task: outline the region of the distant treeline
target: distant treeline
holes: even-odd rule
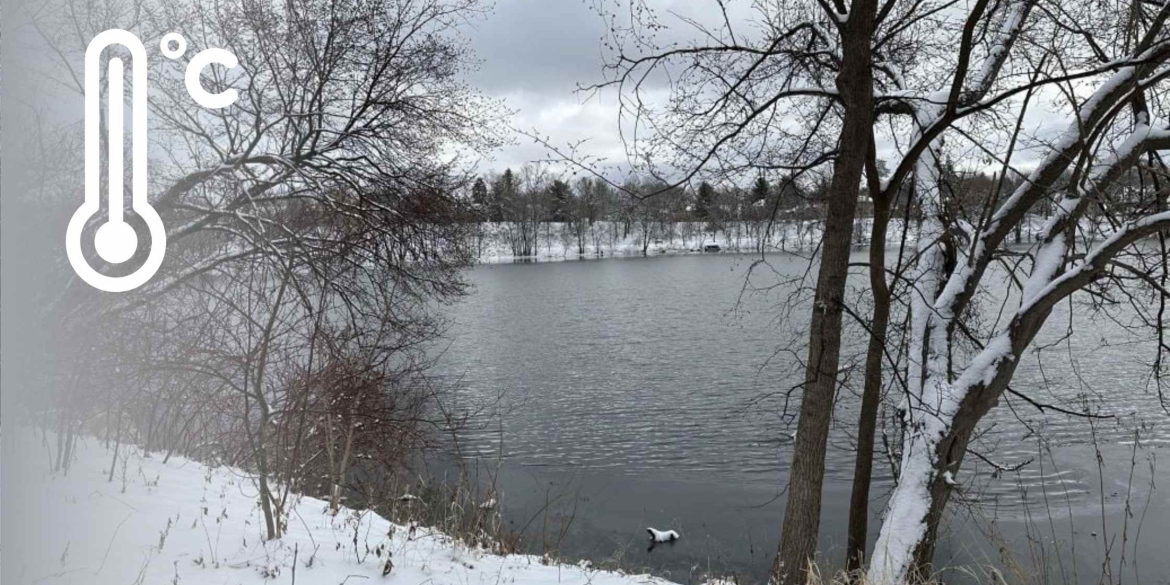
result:
[[[756,241],[767,241],[771,230],[783,223],[823,220],[828,184],[823,178],[798,180],[788,177],[772,180],[760,175],[747,186],[700,181],[676,187],[656,179],[631,179],[619,185],[592,176],[567,180],[555,177],[534,166],[525,166],[518,172],[511,169],[478,177],[471,185],[469,197],[473,221],[498,225],[514,257],[537,256],[539,241],[547,237],[548,224],[559,224],[569,243],[574,241],[578,253],[584,255],[587,249],[600,250],[594,225],[601,221],[616,228],[618,233],[606,236],[615,239],[637,238],[644,253],[656,239],[671,239],[677,224],[698,224],[710,235],[731,229],[743,230]],[[1024,179],[1019,175],[960,171],[951,166],[942,179],[950,214],[972,224],[982,221],[977,212],[988,198],[1011,193]],[[892,206],[892,216],[915,224],[921,215],[916,206],[906,209],[907,195],[903,191]],[[870,217],[873,211],[867,189],[862,187],[858,219]],[[1039,215],[1048,216],[1053,209],[1050,200],[1038,206]],[[1119,196],[1126,190],[1126,181],[1120,181]],[[880,175],[886,175],[885,165],[879,160]]]

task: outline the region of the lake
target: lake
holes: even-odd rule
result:
[[[508,523],[524,532],[530,552],[558,547],[563,556],[610,562],[687,583],[709,573],[763,580],[779,538],[799,393],[786,396],[799,381],[807,306],[803,297],[790,302],[791,280],[808,272],[807,258],[772,253],[759,265],[760,255],[691,255],[479,266],[469,273],[475,292],[450,310],[452,323],[439,371],[465,405],[488,409],[461,438],[463,454],[494,478]],[[1165,488],[1151,491],[1149,483],[1170,487],[1169,464],[1149,465],[1170,443],[1168,420],[1147,380],[1154,344],[1110,319],[1089,320],[1087,311],[1075,309],[1076,331],[1068,337],[1069,308],[1059,308],[1037,344],[1061,343],[1020,363],[1013,389],[1077,412],[1085,406],[1112,418],[1093,421],[1038,409],[1017,398],[1006,400],[983,422],[984,433],[972,448],[1001,466],[1028,465],[1005,473],[970,455],[958,476],[969,504],[955,502],[935,560],[942,566],[1000,563],[999,544],[1020,563],[1046,570],[1050,582],[1096,583],[1103,568],[1105,534],[1118,533],[1109,557],[1118,565],[1127,492],[1130,506],[1124,575],[1137,570],[1151,583],[1170,572],[1164,541],[1170,534],[1170,499]],[[828,452],[820,550],[827,567],[842,565],[853,457],[851,439],[859,400],[849,388],[841,392]],[[872,491],[871,540],[876,538],[885,496],[894,483],[888,463],[879,454]],[[682,541],[648,550],[647,526],[681,531]],[[864,351],[865,332],[854,325],[847,333],[845,354]],[[1099,473],[1093,436],[1101,448],[1104,473]],[[861,384],[859,360],[847,379]]]

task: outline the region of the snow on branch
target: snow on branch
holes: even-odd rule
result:
[[[1092,135],[1117,113],[1117,105],[1128,99],[1139,86],[1144,76],[1170,57],[1170,42],[1162,42],[1139,54],[1138,59],[1142,64],[1123,67],[1111,76],[1078,110],[1079,119],[1072,121],[1047,155],[1024,181],[999,205],[982,233],[972,241],[967,261],[955,267],[935,306],[950,314],[959,312],[970,299],[982,273],[992,261],[995,253],[1032,206],[1050,193],[1051,189],[1086,146],[1086,137]],[[1099,190],[1131,165],[1142,148],[1158,147],[1168,139],[1164,130],[1150,130],[1141,135],[1146,139],[1124,142],[1121,146],[1128,154],[1111,157],[1112,162],[1099,168],[1093,175],[1095,182],[1093,188]],[[1061,209],[1074,214],[1078,206],[1066,207],[1073,202],[1062,202]],[[1055,225],[1049,225],[1046,234],[1051,234]]]
[[[882,97],[895,100],[899,104],[907,108],[918,126],[918,131],[901,163],[881,186],[882,191],[887,193],[899,188],[912,169],[920,168],[919,159],[927,154],[934,142],[959,115],[959,108],[978,102],[986,95],[1007,58],[1011,48],[1022,30],[1028,14],[1035,0],[1023,0],[1013,3],[994,41],[993,48],[985,57],[972,84],[966,83],[967,62],[972,48],[969,36],[973,33],[974,24],[981,14],[982,8],[972,14],[965,31],[959,66],[949,90],[941,90],[915,96],[904,90]]]
[[[978,73],[974,76],[964,97],[964,104],[973,103],[980,100],[989,90],[1006,60],[1012,46],[1022,31],[1024,23],[1031,9],[1035,4],[1034,0],[1023,0],[1012,5],[1001,26]]]
[[[1060,176],[1085,145],[1084,139],[1104,122],[1117,103],[1130,94],[1143,76],[1155,66],[1170,58],[1170,42],[1158,44],[1140,55],[1137,60],[1145,66],[1131,65],[1123,67],[1115,73],[1084,102],[1077,112],[1077,119],[1073,120],[1052,146],[1050,152],[1027,178],[997,209],[981,242],[985,254],[995,247],[1011,229],[1016,221],[1043,195],[1053,176]]]
[[[1039,310],[1045,310],[1090,282],[1103,272],[1110,261],[1126,247],[1160,231],[1170,230],[1170,211],[1165,211],[1144,217],[1129,223],[1092,248],[1085,256],[1060,275],[1054,278],[1034,294],[1031,299],[1023,302],[1017,313],[1017,319]]]
[[[1143,110],[1138,113],[1138,121],[1135,128],[1110,156],[1103,157],[1092,166],[1085,180],[1088,188],[1088,194],[1075,190],[1063,196],[1056,206],[1057,212],[1047,221],[1041,236],[1042,243],[1036,254],[1031,275],[1024,284],[1022,302],[1028,304],[1035,300],[1041,290],[1049,284],[1063,263],[1067,247],[1066,239],[1063,234],[1076,223],[1089,203],[1096,199],[1095,195],[1102,192],[1136,162],[1140,155],[1149,150],[1170,145],[1170,132],[1165,129],[1154,129],[1148,122],[1148,112]]]

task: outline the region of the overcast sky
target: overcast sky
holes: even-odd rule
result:
[[[619,139],[617,101],[612,92],[603,94],[578,92],[577,88],[604,80],[602,40],[606,26],[594,5],[607,0],[496,0],[489,13],[464,29],[481,66],[469,76],[468,82],[501,101],[514,113],[509,120],[513,128],[547,137],[555,145],[564,146],[586,140],[579,151],[625,168],[625,151]],[[717,0],[646,0],[670,28],[659,36],[671,40],[692,40],[698,33],[675,16],[682,16],[716,29],[723,23]],[[513,144],[502,147],[479,165],[485,170],[499,170],[550,157],[548,149],[519,134]],[[753,33],[758,19],[751,0],[729,0],[729,17],[740,39]],[[19,39],[13,47],[25,49],[25,57],[50,58],[36,32],[30,27],[16,27]],[[1029,109],[1030,130],[1044,135],[1065,125],[1063,119],[1046,115],[1042,106]],[[40,86],[36,88],[38,106],[47,106],[45,95],[63,93],[65,108],[74,117],[80,117],[80,102],[74,92]],[[879,139],[878,156],[894,160],[893,145]],[[9,79],[18,86],[39,85],[33,80]],[[1032,158],[1027,152],[1021,158]]]
[[[604,157],[611,163],[622,163],[626,156],[618,134],[617,101],[613,94],[589,94],[577,91],[578,86],[602,81],[604,56],[601,43],[605,30],[604,22],[595,9],[596,0],[497,0],[491,13],[485,20],[475,23],[469,33],[481,67],[470,79],[471,83],[490,95],[501,99],[514,114],[510,123],[516,129],[549,137],[554,144],[563,145],[588,140],[580,149],[592,156]],[[649,4],[670,24],[679,25],[671,13],[714,25],[722,17],[717,3],[711,0],[649,0]],[[500,150],[484,166],[499,170],[548,157],[548,150],[522,135],[515,143]],[[750,1],[733,4],[733,14],[741,18],[738,24],[745,23],[751,12]],[[667,34],[691,35],[683,26],[676,26]]]
[[[470,79],[471,83],[490,95],[501,99],[514,114],[511,119],[512,127],[552,137],[559,144],[589,139],[589,152],[624,159],[617,133],[616,100],[602,96],[588,97],[576,92],[578,85],[600,81],[602,77],[601,37],[604,31],[603,23],[587,0],[499,0],[486,20],[475,23],[470,33],[472,45],[483,65]],[[499,169],[510,166],[514,168],[547,155],[544,148],[523,137],[518,137],[516,144],[504,147],[484,166]]]
[[[565,145],[587,139],[581,150],[587,154],[606,158],[609,163],[624,167],[625,153],[619,138],[617,103],[613,94],[592,95],[576,92],[578,86],[602,81],[604,22],[593,7],[598,0],[498,0],[488,17],[473,24],[468,33],[481,65],[468,81],[490,95],[501,99],[514,113],[510,122],[514,128],[548,137],[554,145]],[[648,0],[670,30],[664,33],[675,39],[692,39],[696,33],[671,14],[681,15],[718,28],[722,18],[716,0]],[[513,145],[505,146],[481,165],[486,169],[516,168],[530,161],[548,158],[550,152],[530,139],[519,135]],[[1042,102],[1031,107],[1025,120],[1025,134],[1048,139],[1065,127],[1064,116],[1053,116]],[[758,16],[749,0],[728,1],[730,19],[738,35],[751,34]],[[893,144],[879,138],[878,157],[897,160]],[[1037,153],[1026,151],[1016,153],[1016,163],[1026,168]],[[982,168],[981,162],[970,161]]]

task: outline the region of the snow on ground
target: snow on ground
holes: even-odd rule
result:
[[[718,244],[723,251],[752,252],[759,250],[760,235],[767,227],[766,222],[733,222],[725,224],[723,229],[711,233],[701,222],[643,225],[637,222],[631,223],[629,230],[625,230],[620,222],[600,221],[589,227],[585,235],[585,258],[641,255],[645,243],[647,255],[678,254],[701,251],[705,244]],[[527,257],[545,261],[575,259],[579,257],[576,235],[566,223],[540,223],[537,229],[535,255]],[[780,251],[806,251],[818,245],[821,238],[821,221],[790,221],[772,227],[766,249],[771,252]],[[516,236],[516,229],[508,224],[481,223],[476,254],[481,263],[498,263],[519,259],[513,253],[511,242]],[[650,230],[650,236],[646,236],[645,230]]]
[[[78,458],[66,477],[49,473],[49,449],[38,434],[8,432],[3,436],[6,477],[3,582],[15,584],[223,585],[228,584],[463,584],[669,585],[662,579],[594,570],[587,565],[543,564],[540,557],[520,555],[499,556],[465,546],[430,530],[396,525],[372,513],[344,510],[332,517],[321,500],[302,496],[295,505],[285,536],[276,542],[262,540],[264,525],[252,480],[237,470],[209,467],[175,456],[164,464],[161,455],[147,456],[133,450],[125,466],[118,464],[113,482],[107,482],[111,455],[97,439],[81,441]],[[23,480],[11,481],[14,470]],[[386,576],[387,559],[393,564]]]
[[[507,223],[483,223],[478,226],[475,254],[479,262],[488,264],[514,261],[518,259],[548,261],[617,256],[640,256],[645,242],[647,255],[680,254],[701,252],[705,244],[718,244],[723,252],[751,253],[760,250],[760,239],[766,239],[764,251],[807,253],[818,248],[821,242],[823,225],[820,221],[783,220],[768,228],[767,222],[728,222],[715,232],[707,231],[707,224],[699,222],[655,223],[647,226],[634,221],[627,232],[620,222],[599,221],[588,228],[585,234],[585,255],[579,255],[576,235],[566,223],[542,222],[536,229],[536,247],[534,256],[520,257],[513,254],[512,240],[516,239],[518,228]],[[871,218],[860,218],[855,221],[854,242],[857,246],[867,246],[873,222]],[[1036,216],[1028,218],[1020,237],[1025,242],[1031,242],[1044,225],[1044,218]],[[902,238],[902,220],[895,218],[890,223],[887,232],[888,247],[896,250]],[[912,226],[908,241],[915,242],[917,227]],[[650,236],[646,237],[645,230],[650,230]]]

